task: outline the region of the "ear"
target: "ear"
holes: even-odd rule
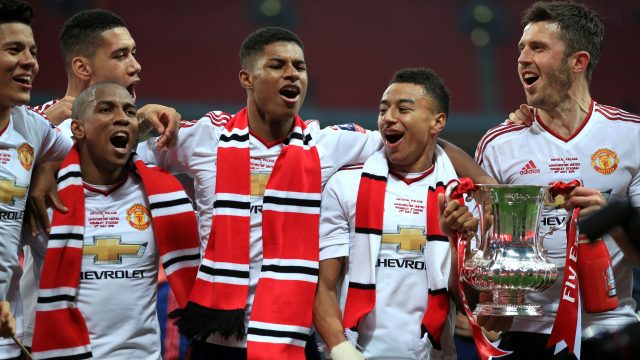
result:
[[[77,141],[85,138],[85,128],[83,123],[77,120],[73,119],[71,125],[71,129],[74,139]]]
[[[253,89],[253,80],[252,75],[250,71],[246,69],[244,69],[240,71],[239,75],[239,79],[241,86],[248,90]]]
[[[434,116],[434,118],[433,125],[431,129],[431,132],[435,134],[439,134],[444,128],[446,124],[447,118],[447,116],[443,113],[439,113]]]
[[[88,59],[82,56],[78,56],[73,58],[71,62],[71,68],[75,76],[85,81],[89,81],[92,75],[92,70]]]
[[[584,51],[577,51],[573,56],[573,63],[571,64],[574,72],[579,74],[580,73],[586,73],[588,65],[589,65],[590,61],[590,55],[588,52]]]

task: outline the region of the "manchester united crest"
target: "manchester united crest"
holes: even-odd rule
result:
[[[27,143],[22,143],[17,149],[18,159],[25,170],[29,171],[33,165],[34,155],[34,150],[32,146]]]
[[[141,231],[145,230],[149,227],[150,223],[150,216],[149,212],[146,207],[140,204],[136,203],[127,210],[127,220],[132,227],[136,229]]]
[[[619,160],[615,152],[606,148],[599,148],[591,157],[591,164],[596,171],[602,174],[608,175],[614,172],[618,168]]]

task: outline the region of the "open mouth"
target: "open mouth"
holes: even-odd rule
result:
[[[137,86],[138,82],[135,82],[126,87],[126,89],[132,97],[134,99],[136,99],[135,87]]]
[[[525,73],[522,77],[523,80],[525,84],[530,86],[531,85],[535,83],[539,78],[540,77],[532,73]]]
[[[402,133],[391,132],[387,133],[384,133],[384,139],[385,139],[387,143],[392,145],[398,143],[404,136],[404,134]]]
[[[31,85],[31,76],[25,75],[21,76],[17,76],[13,77],[13,80],[24,85]]]
[[[111,143],[116,149],[125,151],[129,142],[129,134],[123,131],[119,131],[114,133],[113,133],[110,138]]]
[[[280,89],[279,93],[284,97],[289,100],[293,101],[297,100],[297,99],[301,92],[300,88],[294,85],[289,85]]]

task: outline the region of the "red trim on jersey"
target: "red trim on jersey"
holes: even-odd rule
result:
[[[408,185],[412,185],[411,184],[423,179],[429,175],[434,172],[435,167],[433,163],[431,167],[418,176],[414,178],[407,178],[406,175],[392,170],[390,168],[389,173],[398,179],[401,180]]]
[[[231,115],[227,113],[223,112],[219,112],[216,115],[216,111],[211,111],[207,113],[203,116],[209,118],[212,124],[216,126],[225,126],[227,122],[231,119]]]
[[[539,115],[539,112],[536,108],[535,115],[536,119],[543,129],[545,129],[548,133],[562,141],[567,142],[576,137],[586,125],[592,114],[594,109],[595,101],[591,100],[589,111],[585,117],[582,121],[580,126],[567,138],[563,137],[543,123]]]
[[[255,132],[251,129],[249,129],[249,133],[263,144],[268,148],[273,148],[271,147],[281,144],[286,138],[287,140],[288,134],[283,138],[273,141],[266,141]]]
[[[483,162],[483,154],[487,147],[489,143],[498,137],[502,135],[510,132],[519,131],[528,127],[524,126],[525,125],[508,124],[504,124],[499,126],[488,131],[483,137],[480,141],[476,150],[476,162],[481,166]]]
[[[640,116],[627,112],[621,109],[610,106],[603,105],[598,103],[595,111],[599,113],[609,120],[620,121],[624,121],[636,123],[640,123]]]
[[[103,190],[95,187],[87,183],[83,182],[83,186],[86,190],[103,195],[103,196],[107,196],[119,189],[126,181],[128,177],[128,176],[123,179],[123,180],[118,183],[117,183],[110,188],[106,190]]]

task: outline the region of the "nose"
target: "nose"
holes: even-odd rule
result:
[[[25,50],[21,52],[20,63],[21,67],[26,67],[28,68],[35,67],[38,65],[36,56],[28,49],[25,49]]]
[[[386,127],[394,124],[398,121],[394,115],[393,108],[389,108],[384,114],[380,114],[379,116],[380,130],[382,130],[383,126],[381,125],[386,125],[383,127]]]
[[[298,70],[293,64],[289,63],[290,64],[285,65],[284,72],[284,78],[291,81],[296,81],[300,79],[300,74]]]
[[[520,54],[518,58],[518,63],[522,65],[530,64],[532,61],[532,52],[527,46],[520,51]]]
[[[114,115],[115,115],[113,121],[114,125],[127,126],[131,123],[133,119],[127,114],[127,110],[121,107],[119,107],[115,110]]]
[[[135,57],[136,56],[131,55],[131,62],[130,67],[131,69],[130,74],[133,75],[139,74],[141,72],[142,68],[140,64]]]

